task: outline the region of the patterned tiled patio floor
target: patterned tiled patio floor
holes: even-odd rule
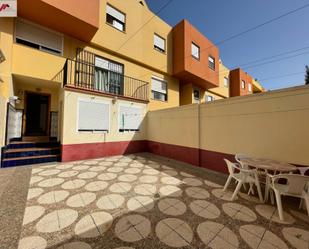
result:
[[[223,192],[222,188],[225,178],[218,174],[150,154],[135,154],[68,163],[34,166],[32,168],[26,204],[18,249],[41,249],[45,248],[78,249],[103,248],[110,249],[165,248],[290,248],[309,249],[309,221],[307,216],[296,208],[298,203],[292,203],[292,208],[285,206],[285,222],[280,221],[275,207],[267,204],[263,204],[255,197],[240,194],[235,202],[230,202],[231,192]]]

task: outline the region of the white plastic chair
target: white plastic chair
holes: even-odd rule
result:
[[[272,175],[268,174],[268,176],[271,181],[269,187],[274,191],[276,199],[278,211],[280,219],[280,220],[284,220],[283,213],[283,211],[281,199],[281,195],[283,195],[295,197],[305,199],[308,214],[309,216],[309,203],[308,192],[306,191],[306,187],[309,180],[309,176],[305,176],[294,174],[288,174]],[[281,179],[286,180],[286,184],[283,184],[279,183],[280,178]]]
[[[242,153],[237,153],[235,156],[235,160],[243,167],[241,168],[248,169],[249,169],[248,165],[244,164],[241,160],[241,159],[246,157],[248,156]]]
[[[224,159],[228,168],[229,174],[229,176],[223,189],[225,192],[230,183],[232,179],[235,179],[238,183],[235,189],[231,199],[233,201],[236,197],[240,189],[243,184],[248,183],[250,184],[250,188],[255,184],[257,188],[259,197],[261,202],[263,202],[263,199],[261,190],[257,174],[257,171],[254,169],[244,169],[240,167],[226,159]]]

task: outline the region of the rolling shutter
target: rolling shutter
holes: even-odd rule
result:
[[[158,78],[152,78],[151,81],[151,90],[157,92],[159,92],[165,94],[167,93],[167,83],[165,81],[157,79]]]
[[[81,131],[108,131],[109,129],[109,104],[94,102],[92,102],[84,100],[79,100],[78,121],[78,130]]]
[[[139,107],[124,106],[120,106],[119,109],[119,130],[122,131],[136,131],[140,129],[141,121],[142,123],[142,111],[143,109]]]
[[[31,24],[22,20],[18,19],[16,22],[16,38],[30,42],[38,45],[58,51],[62,53],[62,36],[56,33],[47,31],[47,30]]]
[[[163,51],[165,51],[165,40],[159,36],[155,34],[154,35],[154,46],[159,48]]]
[[[110,15],[116,19],[122,22],[123,23],[125,23],[125,15],[123,14],[119,11],[109,5],[107,5],[106,12],[106,13]]]

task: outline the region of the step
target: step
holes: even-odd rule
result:
[[[59,142],[40,142],[31,142],[19,141],[15,141],[10,143],[6,146],[6,149],[15,149],[30,148],[34,148],[41,147],[45,148],[48,147],[48,148],[52,147],[56,147],[60,146]]]
[[[11,167],[25,165],[38,164],[43,163],[60,161],[60,154],[56,154],[58,155],[47,155],[39,156],[27,157],[11,158],[7,159],[3,159],[2,163],[2,167],[4,168],[7,167]]]
[[[35,156],[52,155],[56,155],[60,153],[60,147],[41,148],[35,147],[33,148],[26,148],[10,149],[4,150],[3,157],[4,158],[9,158],[28,157]]]

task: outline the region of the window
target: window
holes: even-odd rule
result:
[[[194,58],[198,60],[200,59],[200,50],[199,46],[198,46],[194,43],[192,41],[191,48],[191,53]]]
[[[30,24],[30,23],[19,19],[18,18],[16,22],[16,26],[15,37],[16,43],[22,44],[39,50],[59,55],[63,54],[62,53],[63,37],[59,34],[48,30],[37,25]]]
[[[156,34],[154,34],[154,48],[159,51],[164,53],[165,51],[165,39],[164,39]]]
[[[206,102],[210,102],[215,100],[216,99],[212,96],[208,95],[206,97]]]
[[[117,10],[111,6],[109,5],[107,5],[106,10],[106,22],[108,23],[117,29],[121,31],[125,31],[125,14]]]
[[[123,72],[124,70],[123,65],[110,61],[100,57],[96,57],[95,60],[95,77],[94,86],[95,90],[103,91],[109,93],[121,95],[123,94],[124,82],[124,77]]]
[[[229,78],[225,77],[224,78],[224,86],[227,87],[229,86]]]
[[[93,132],[97,131],[101,132],[105,131],[109,131],[109,104],[107,103],[100,102],[96,102],[89,100],[79,100],[78,103],[78,131],[88,131]]]
[[[128,106],[124,105],[120,105],[119,110],[119,130],[120,132],[131,131],[139,131],[142,121],[142,110],[144,110],[140,107]]]
[[[208,59],[208,65],[210,69],[215,70],[215,58],[211,56],[209,56]]]
[[[248,91],[251,92],[252,92],[252,84],[250,83],[248,83]]]
[[[155,78],[157,77],[152,77],[151,82],[151,86],[152,98],[156,100],[167,101],[167,81],[166,83],[163,79]]]
[[[242,80],[241,83],[241,88],[244,89],[245,89],[245,86],[246,84],[244,80]]]
[[[194,97],[194,99],[199,101],[200,99],[200,90],[198,89],[194,89],[193,93]]]

